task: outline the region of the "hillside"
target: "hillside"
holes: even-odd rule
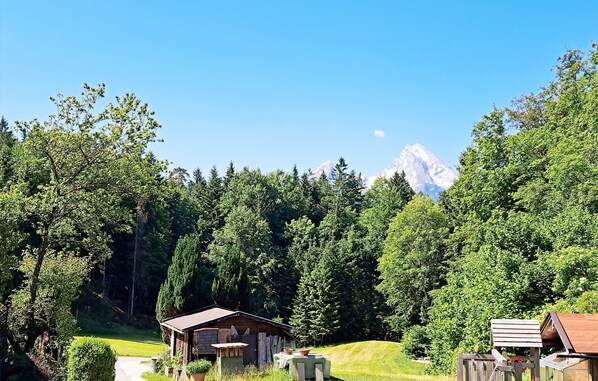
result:
[[[451,378],[447,376],[434,376],[426,374],[427,365],[410,360],[403,352],[403,347],[401,343],[382,341],[363,341],[324,347],[315,349],[315,351],[331,357],[332,365],[332,376],[339,380],[350,381],[392,381],[396,380],[447,381]]]

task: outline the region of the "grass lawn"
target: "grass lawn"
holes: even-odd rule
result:
[[[250,369],[242,376],[229,376],[222,379],[226,381],[292,381],[291,377],[289,376],[287,372],[283,372],[270,370],[258,371],[254,368]],[[168,378],[161,374],[154,374],[147,372],[141,376],[147,381],[173,381],[173,378]],[[205,381],[214,381],[218,380],[213,369],[206,376]]]
[[[331,357],[332,365],[331,374],[333,381],[396,381],[400,380],[411,381],[451,381],[451,376],[434,376],[425,374],[426,364],[411,361],[403,352],[402,344],[393,342],[377,341],[364,341],[318,348],[314,348],[314,352],[323,354]],[[286,381],[291,379],[286,372],[269,371],[261,372],[253,371],[243,377],[226,378],[230,381]],[[143,378],[148,381],[161,381],[172,380],[165,377],[161,374],[157,375],[146,373]],[[208,374],[205,381],[212,381],[216,380],[213,374]]]
[[[351,381],[385,381],[408,380],[431,381],[449,381],[452,377],[446,376],[432,376],[425,373],[427,365],[411,361],[403,352],[402,344],[394,342],[378,341],[364,341],[319,348],[314,349],[314,351],[331,357],[331,375],[338,380]]]
[[[85,332],[80,336],[76,337],[87,336],[101,338],[110,344],[112,348],[116,351],[118,356],[135,357],[150,357],[155,356],[169,347],[161,341],[160,335],[156,332],[147,331],[125,326],[116,326],[109,332],[102,332],[98,333],[92,332]]]

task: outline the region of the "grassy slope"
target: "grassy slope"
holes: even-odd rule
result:
[[[314,351],[331,357],[332,368],[331,372],[334,377],[340,380],[351,381],[385,381],[408,380],[431,381],[449,381],[450,377],[446,376],[433,376],[425,374],[426,364],[413,362],[403,353],[402,344],[393,342],[377,341],[365,341],[318,348]]]
[[[82,333],[82,336],[91,336],[100,338],[108,342],[117,353],[118,356],[137,357],[152,357],[169,348],[162,342],[160,335],[156,332],[141,330],[126,326],[115,326],[108,332],[103,331],[99,332],[87,331]]]

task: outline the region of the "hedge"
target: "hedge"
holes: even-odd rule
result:
[[[116,354],[111,348],[109,344],[99,339],[91,338],[77,338],[70,346],[68,350],[67,375],[67,381],[113,381],[115,376],[115,372]]]

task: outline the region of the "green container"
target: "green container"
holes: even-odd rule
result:
[[[157,363],[158,357],[151,357],[151,369],[152,373],[157,373]]]
[[[296,380],[297,370],[297,364],[302,363],[304,364],[305,374],[305,379],[311,379],[315,378],[315,368],[316,364],[321,364],[324,375],[324,378],[330,378],[331,365],[331,361],[329,357],[324,356],[317,354],[311,354],[307,356],[297,356],[282,354],[276,354],[273,358],[276,366],[279,358],[286,358],[288,362],[289,370],[288,368],[289,373],[294,380]],[[278,369],[278,366],[274,367]]]
[[[242,374],[244,371],[243,357],[218,357],[216,363],[217,370],[220,378],[226,375],[235,374]]]

